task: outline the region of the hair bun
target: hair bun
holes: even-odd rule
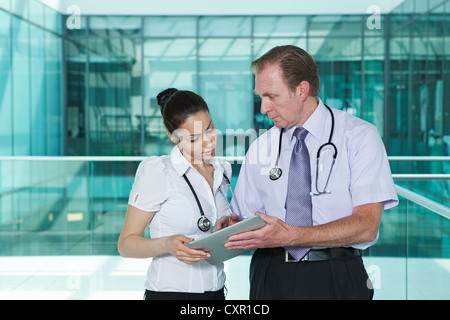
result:
[[[167,102],[178,90],[174,88],[168,88],[161,92],[157,95],[157,102],[160,107],[161,107],[161,111],[162,111]]]

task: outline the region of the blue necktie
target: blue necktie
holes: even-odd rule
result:
[[[298,139],[292,152],[290,163],[289,171],[287,195],[285,206],[286,212],[285,222],[292,226],[312,226],[312,203],[310,194],[311,188],[311,183],[310,160],[308,151],[305,142],[308,131],[301,127],[297,127],[294,132],[294,136]],[[287,246],[285,247],[294,259],[298,261],[311,249],[307,247],[295,246]]]

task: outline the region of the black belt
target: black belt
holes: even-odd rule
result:
[[[285,262],[298,262],[319,261],[323,261],[341,259],[353,257],[358,257],[362,256],[362,251],[358,249],[353,248],[339,247],[334,248],[318,249],[313,249],[308,252],[300,261],[295,260],[284,248],[279,248],[283,250],[284,258]]]

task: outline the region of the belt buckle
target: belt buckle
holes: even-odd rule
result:
[[[285,262],[288,263],[295,262],[297,261],[289,258],[289,253],[286,249],[285,252]]]
[[[285,262],[288,263],[294,263],[295,261],[295,263],[307,261],[311,260],[309,259],[310,255],[309,257],[309,251],[303,258],[298,261],[294,259],[290,259],[289,257],[289,253],[286,249],[285,252]]]
[[[298,261],[294,259],[290,259],[289,256],[290,255],[288,251],[286,249],[285,251],[285,262],[288,263],[296,263],[304,261],[308,261],[308,254],[305,255],[302,259]]]

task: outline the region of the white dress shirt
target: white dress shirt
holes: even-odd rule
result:
[[[230,180],[231,176],[231,167],[229,163],[214,158],[212,162],[214,169],[214,178],[213,193],[210,186],[206,180],[184,157],[175,145],[170,155],[158,157],[150,157],[141,162],[137,170],[135,180],[129,198],[129,204],[144,211],[151,212],[156,212],[150,224],[150,236],[155,238],[180,234],[196,239],[203,237],[213,232],[216,222],[221,216],[230,214],[229,208],[226,201],[227,184],[223,177],[224,173]],[[186,292],[197,293],[220,290],[224,286],[225,276],[223,269],[223,264],[212,265],[205,261],[190,265],[180,261],[171,254],[165,254],[153,258],[147,273],[146,289],[154,291]],[[198,197],[206,217],[211,221],[212,228],[206,232],[200,231],[197,225],[197,221],[201,216],[198,205],[192,192],[182,175],[186,174]]]
[[[384,209],[388,209],[397,205],[398,201],[385,149],[376,127],[369,123],[340,110],[332,109],[335,120],[334,131],[332,141],[337,147],[337,156],[327,189],[332,193],[312,197],[313,225],[324,224],[351,215],[354,207],[369,203],[384,202]],[[257,211],[273,216],[285,221],[285,202],[287,193],[290,158],[296,139],[293,135],[295,128],[285,129],[283,134],[281,154],[278,165],[282,170],[282,176],[276,181],[269,180],[269,172],[275,165],[279,147],[280,129],[273,127],[257,139],[250,147],[242,165],[234,193],[239,208],[243,216],[252,216]],[[303,126],[309,133],[305,140],[310,156],[311,180],[311,191],[316,191],[316,166],[317,152],[320,146],[328,141],[331,128],[331,115],[319,98],[319,105]],[[323,188],[329,172],[332,158],[332,150],[329,146],[321,150],[318,181],[319,191]],[[376,242],[351,245],[354,248],[365,249]]]

